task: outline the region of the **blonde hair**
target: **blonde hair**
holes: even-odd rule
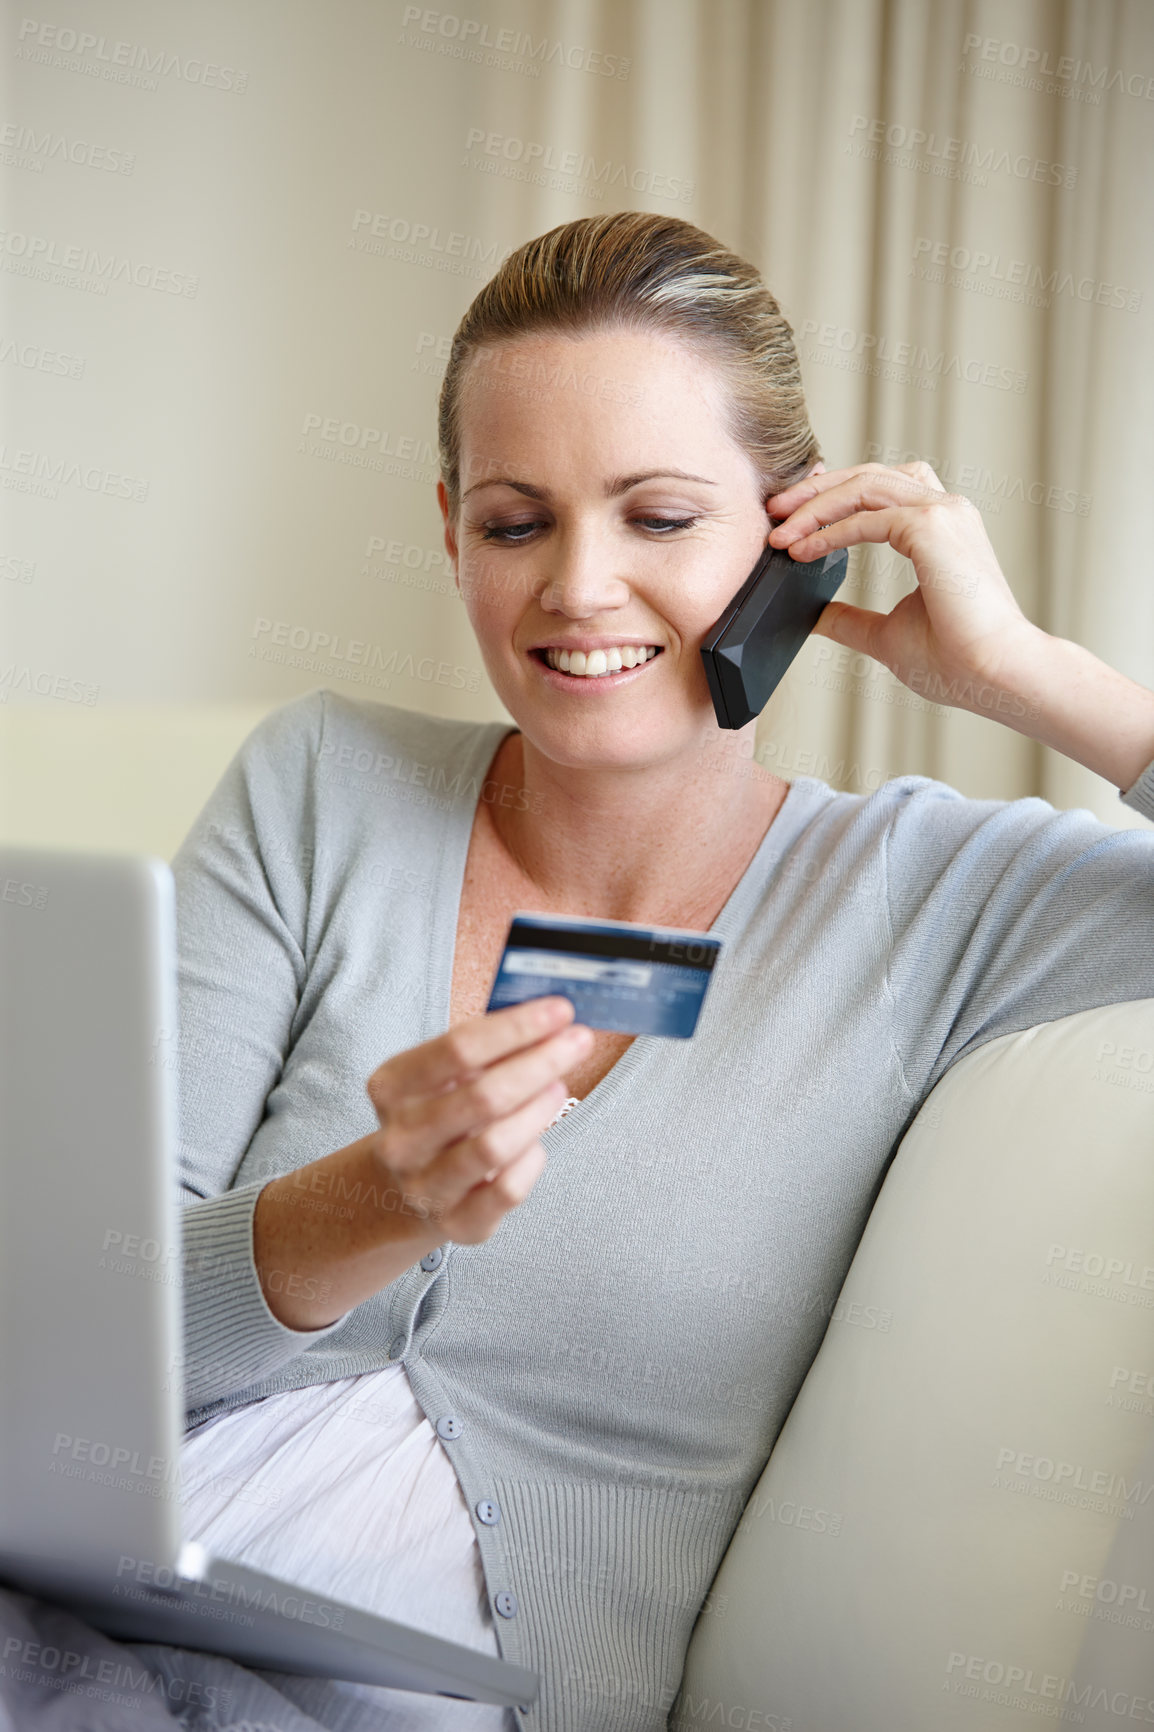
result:
[[[809,423],[792,329],[754,267],[703,231],[678,218],[635,210],[573,220],[533,239],[511,253],[470,304],[455,333],[438,403],[438,437],[441,473],[454,517],[460,501],[460,403],[466,371],[477,352],[535,331],[576,335],[612,328],[650,330],[673,335],[706,352],[720,370],[727,389],[730,434],[755,463],[765,498],[807,474],[822,455]]]

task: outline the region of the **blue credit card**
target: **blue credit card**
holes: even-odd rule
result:
[[[722,940],[695,930],[650,927],[639,923],[515,912],[487,1007],[489,1011],[537,997],[561,995],[575,1005],[576,1021],[591,1027],[627,1033],[689,1038],[693,1035]]]

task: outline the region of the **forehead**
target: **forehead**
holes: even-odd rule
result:
[[[748,457],[728,436],[727,387],[715,361],[702,347],[663,332],[614,329],[572,334],[537,332],[484,346],[469,359],[461,387],[459,417],[463,484],[480,479],[488,466],[563,461],[612,467],[633,464],[639,455],[655,455],[686,470],[707,461],[748,466]]]

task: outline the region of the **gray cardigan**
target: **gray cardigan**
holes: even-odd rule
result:
[[[181,1160],[189,1423],[267,1395],[404,1361],[418,1404],[439,1429],[471,1510],[495,1503],[497,1521],[474,1521],[501,1653],[542,1673],[542,1699],[519,1722],[551,1732],[654,1732],[665,1726],[694,1622],[734,1528],[820,1342],[894,1147],[932,1086],[960,1056],[996,1036],[1104,1003],[1154,996],[1154,834],[1111,830],[1084,811],[1058,811],[1040,799],[971,800],[933,779],[904,775],[863,796],[800,777],[711,930],[726,940],[692,1041],[640,1037],[586,1099],[543,1135],[549,1163],[531,1194],[481,1246],[447,1245],[435,1270],[415,1266],[325,1330],[297,1333],[269,1312],[252,1263],[251,1213],[262,1184],[377,1129],[365,1079],[386,1057],[445,1031],[463,866],[481,783],[508,723],[462,723],[319,690],[282,706],[252,730],[175,858],[180,962]],[[1124,798],[1154,820],[1154,763]]]

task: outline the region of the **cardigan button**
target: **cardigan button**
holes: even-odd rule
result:
[[[428,1273],[438,1268],[443,1259],[443,1250],[438,1246],[420,1259],[420,1268]]]
[[[499,1505],[493,1500],[482,1500],[476,1504],[475,1509],[479,1520],[486,1525],[496,1525],[500,1522],[501,1516]]]
[[[435,1427],[438,1436],[444,1439],[451,1439],[457,1437],[462,1429],[462,1422],[455,1416],[450,1415],[438,1418]]]
[[[509,1591],[501,1591],[496,1594],[494,1601],[495,1608],[502,1617],[513,1618],[517,1612],[517,1601],[515,1595]]]
[[[405,1351],[406,1343],[406,1339],[404,1335],[397,1335],[390,1344],[389,1351],[390,1358],[394,1360],[402,1358]]]

